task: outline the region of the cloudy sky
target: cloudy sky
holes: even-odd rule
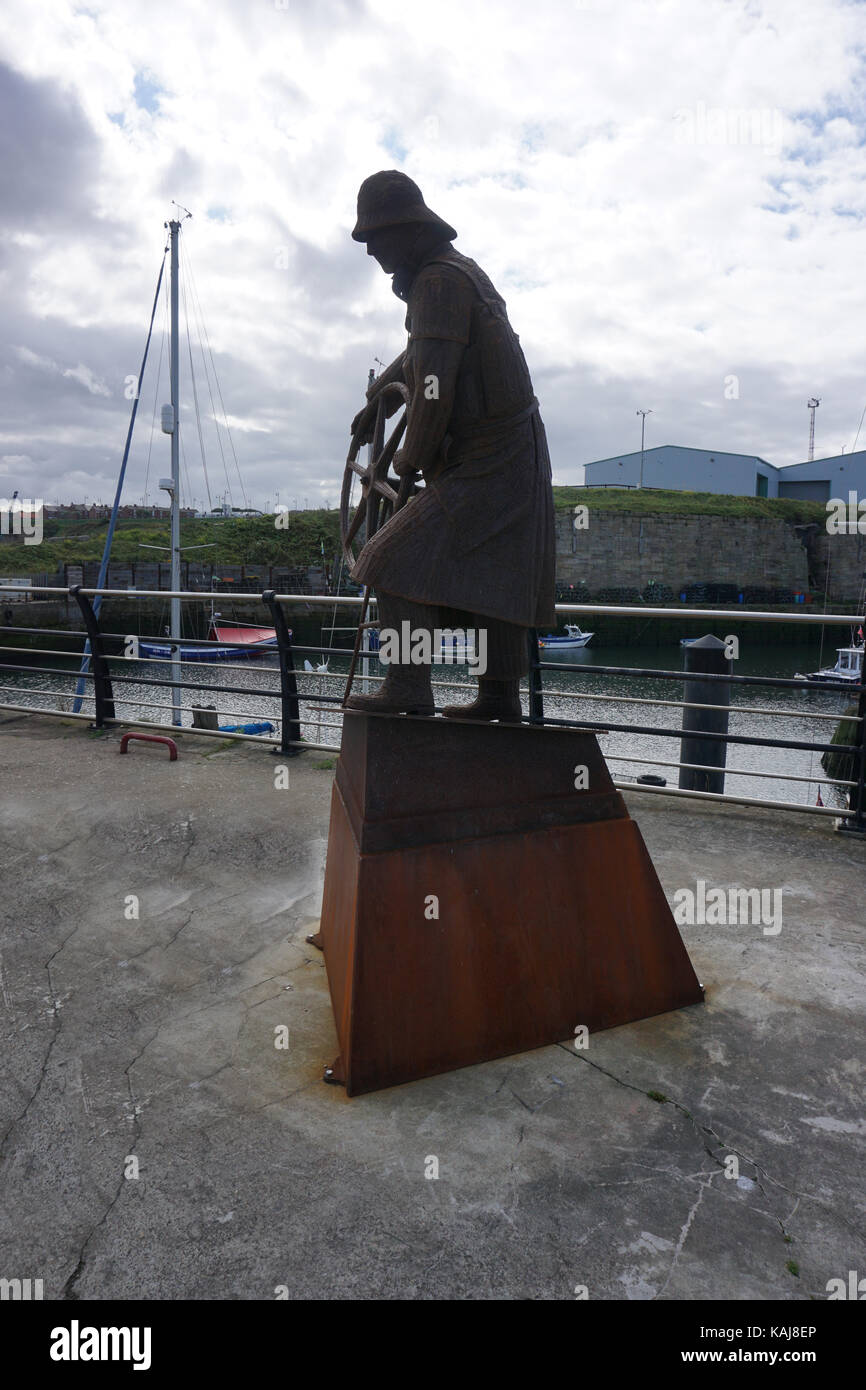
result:
[[[550,440],[555,482],[581,482],[584,463],[640,446],[639,408],[649,409],[647,441],[758,454],[779,465],[807,457],[808,397],[818,394],[817,456],[852,449],[866,398],[866,111],[866,5],[845,0],[330,0],[92,0],[4,0],[0,21],[0,149],[2,156],[0,271],[0,494],[63,500],[112,499],[131,406],[124,383],[138,371],[173,198],[192,211],[181,238],[209,338],[237,460],[214,429],[188,274],[188,306],[212,500],[226,492],[242,503],[238,469],[251,505],[337,503],[348,434],[374,357],[389,362],[403,347],[403,309],[382,272],[349,237],[359,182],[377,168],[400,167],[420,183],[428,203],[459,229],[458,248],[482,264],[503,295],[529,361]],[[152,428],[154,405],[169,397],[160,306],[124,498],[136,502],[168,472],[168,438]],[[186,359],[182,435],[189,497],[207,498]]]

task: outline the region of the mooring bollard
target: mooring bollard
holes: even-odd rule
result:
[[[701,771],[691,767],[680,767],[678,786],[682,789],[720,793],[724,792],[727,743],[723,738],[701,739],[700,733],[726,734],[728,730],[730,695],[729,682],[701,680],[700,674],[731,675],[733,660],[725,655],[726,643],[713,635],[706,635],[683,648],[685,671],[694,673],[695,679],[685,682],[683,699],[687,707],[683,709],[680,763],[709,765],[721,769],[717,771]],[[691,708],[695,705],[720,706],[725,708]]]
[[[216,711],[216,706],[211,704],[206,706],[192,705],[193,727],[215,731],[219,731],[218,715]]]

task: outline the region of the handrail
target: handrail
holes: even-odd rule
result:
[[[845,779],[778,773],[785,780],[850,787],[849,810],[732,795],[722,789],[707,793],[694,786],[659,788],[614,779],[614,786],[754,805],[766,805],[844,817],[843,828],[866,834],[866,683],[829,679],[816,686],[801,678],[734,675],[728,672],[622,667],[544,659],[535,630],[529,633],[530,657],[528,683],[529,715],[523,718],[530,728],[576,729],[682,739],[679,763],[609,753],[612,760],[703,771],[724,770],[724,754],[720,763],[688,761],[683,729],[558,717],[544,712],[545,696],[562,697],[670,708],[805,718],[813,716],[830,723],[835,715],[812,710],[769,710],[731,705],[724,693],[719,704],[712,703],[717,684],[844,693],[858,703],[851,720],[854,743],[771,737],[706,728],[691,734],[707,747],[729,744],[845,755],[854,761]],[[287,757],[306,747],[332,747],[328,744],[306,742],[301,736],[302,721],[309,728],[339,730],[339,723],[324,718],[330,710],[339,718],[342,696],[317,693],[313,686],[298,690],[297,674],[308,676],[322,688],[321,675],[342,679],[338,672],[295,672],[295,657],[300,653],[349,655],[346,648],[293,645],[283,605],[295,605],[307,611],[335,608],[363,609],[364,595],[277,594],[274,590],[231,595],[232,600],[266,605],[278,640],[272,647],[251,649],[248,643],[210,639],[139,637],[139,641],[178,647],[182,643],[203,651],[219,646],[258,656],[272,652],[279,657],[278,682],[274,687],[227,685],[213,679],[162,679],[137,673],[143,661],[165,666],[170,662],[105,648],[130,636],[101,629],[91,597],[125,600],[177,598],[186,602],[207,603],[214,597],[210,590],[153,590],[68,587],[29,584],[28,593],[61,596],[78,604],[93,651],[93,671],[84,675],[94,686],[84,698],[93,703],[96,726],[160,727],[153,721],[115,716],[114,700],[154,710],[169,708],[133,695],[115,696],[112,686],[145,686],[248,696],[253,693],[267,701],[280,701],[280,714],[257,717],[279,720],[280,730],[272,737],[184,727],[184,732],[236,737],[265,743]],[[735,604],[722,609],[657,607],[562,602],[555,605],[556,614],[675,619],[692,623],[774,623],[850,627],[866,622],[860,615],[790,611],[749,610]],[[549,672],[587,677],[613,675],[633,679],[705,683],[708,698],[656,699],[544,689],[543,676]],[[60,649],[0,647],[0,671],[67,677],[74,673],[50,666],[16,664],[2,659],[4,653],[65,658],[79,654]],[[85,634],[63,630],[12,626],[0,626],[7,633],[82,638]],[[0,700],[0,709],[70,717],[69,711],[38,706],[19,706]],[[26,689],[41,697],[55,693],[40,687],[5,687],[9,694],[23,694]],[[771,771],[730,768],[731,775],[772,777]],[[202,672],[219,676],[228,663],[207,663]],[[432,685],[472,689],[463,682],[439,680]],[[20,585],[0,583],[0,593],[20,593]],[[449,663],[441,663],[440,676],[447,676]]]
[[[866,621],[865,614],[797,613],[747,609],[739,604],[720,609],[609,605],[605,604],[576,604],[556,603],[555,612],[607,616],[675,618],[690,621],[700,618],[719,620],[786,622],[848,626]],[[118,589],[80,587],[80,592],[85,595],[136,599],[145,598],[208,601],[213,597],[213,591]],[[334,605],[361,607],[364,595],[318,595],[273,593],[277,602],[329,607]],[[64,596],[69,594],[68,587],[28,585],[28,592],[50,593]],[[232,593],[220,596],[243,602],[261,602],[262,591],[252,593]],[[20,592],[20,587],[0,584],[0,592]],[[370,602],[375,603],[375,597],[371,596]]]

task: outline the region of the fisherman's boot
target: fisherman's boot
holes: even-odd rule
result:
[[[419,715],[433,715],[435,710],[430,677],[430,669],[426,666],[413,667],[396,665],[390,667],[381,688],[373,695],[351,695],[345,702],[345,708],[371,713],[401,713]]]
[[[392,661],[388,665],[386,677],[380,689],[373,695],[351,695],[345,702],[345,708],[373,713],[399,713],[433,715],[435,711],[430,666],[405,662]],[[409,632],[428,629],[436,624],[436,609],[387,592],[380,592],[378,598],[381,642],[387,630],[400,635],[403,624],[407,624]]]
[[[522,715],[518,679],[502,680],[478,677],[479,695],[473,703],[442,707],[441,713],[446,717],[454,719],[497,720],[504,722],[520,722]]]

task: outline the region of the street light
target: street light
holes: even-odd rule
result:
[[[645,434],[645,418],[647,414],[654,412],[651,410],[637,410],[636,413],[642,417],[641,438],[641,456],[640,473],[639,488],[642,489],[643,485],[644,463],[644,458],[645,450],[644,446]]]

